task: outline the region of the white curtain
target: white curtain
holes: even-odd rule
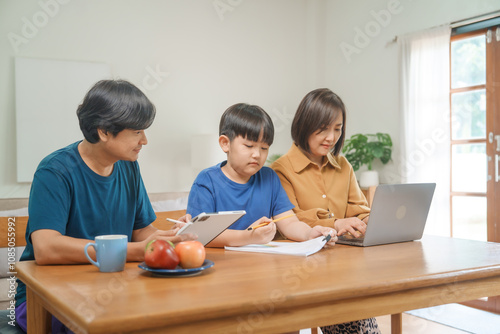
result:
[[[449,69],[450,27],[444,26],[404,36],[398,36],[401,66],[400,77],[402,115],[401,120],[401,167],[402,183],[408,183],[435,182],[437,185],[426,226],[425,234],[450,236],[450,230],[450,142]]]

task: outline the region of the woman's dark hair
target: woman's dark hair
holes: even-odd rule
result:
[[[292,123],[291,133],[294,143],[305,151],[310,153],[310,148],[308,142],[310,136],[315,133],[327,129],[338,117],[341,112],[343,120],[342,127],[342,134],[332,150],[332,154],[336,156],[340,153],[344,143],[345,138],[346,118],[346,112],[344,104],[340,97],[327,88],[312,90],[303,98],[298,107]]]
[[[240,136],[251,141],[258,142],[261,138],[261,132],[262,134],[262,141],[270,146],[273,142],[274,136],[274,127],[270,116],[260,107],[255,105],[251,105],[243,103],[239,103],[228,108],[222,115],[219,126],[219,135],[226,135],[231,142],[235,137]]]
[[[151,102],[135,85],[123,80],[101,80],[94,85],[87,93],[82,103],[77,110],[77,115],[79,120],[80,128],[86,140],[91,143],[95,143],[99,142],[98,128],[115,136],[124,129],[141,130],[146,129],[153,123],[156,113],[154,105]]]

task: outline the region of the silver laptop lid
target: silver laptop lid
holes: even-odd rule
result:
[[[363,246],[369,246],[374,245],[417,240],[422,237],[436,184],[434,183],[420,183],[416,184],[405,184],[379,185],[376,189],[372,205],[369,221],[365,235]]]

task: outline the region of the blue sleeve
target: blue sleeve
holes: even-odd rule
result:
[[[293,209],[294,205],[290,201],[288,196],[286,192],[282,186],[281,182],[277,174],[272,169],[272,190],[273,196],[271,210],[272,217]]]
[[[201,173],[198,176],[195,180],[191,188],[188,199],[187,209],[187,213],[194,217],[203,212],[209,213],[216,212],[215,192],[213,184],[210,179]]]
[[[65,235],[71,204],[72,190],[68,180],[54,170],[44,169],[39,169],[35,173],[30,192],[29,209],[29,229],[26,236],[28,240],[32,232],[41,229],[48,229],[55,230]]]
[[[150,201],[140,173],[138,165],[136,161],[137,171],[136,169],[138,180],[138,184],[136,213],[134,225],[133,229],[135,230],[140,229],[146,227],[152,223],[156,219],[156,215],[153,209]]]

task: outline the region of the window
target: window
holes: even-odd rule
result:
[[[489,20],[489,24],[482,22],[475,24],[478,30],[462,27],[456,30],[451,39],[450,52],[450,109],[451,139],[450,143],[451,163],[450,202],[451,210],[451,236],[456,237],[495,242],[500,242],[500,99],[500,16]],[[464,304],[500,314],[500,296],[471,301]]]
[[[451,235],[455,237],[487,241],[486,197],[487,169],[486,144],[486,45],[485,30],[471,34],[452,36],[450,49],[451,79],[450,101],[451,111],[451,217]]]

